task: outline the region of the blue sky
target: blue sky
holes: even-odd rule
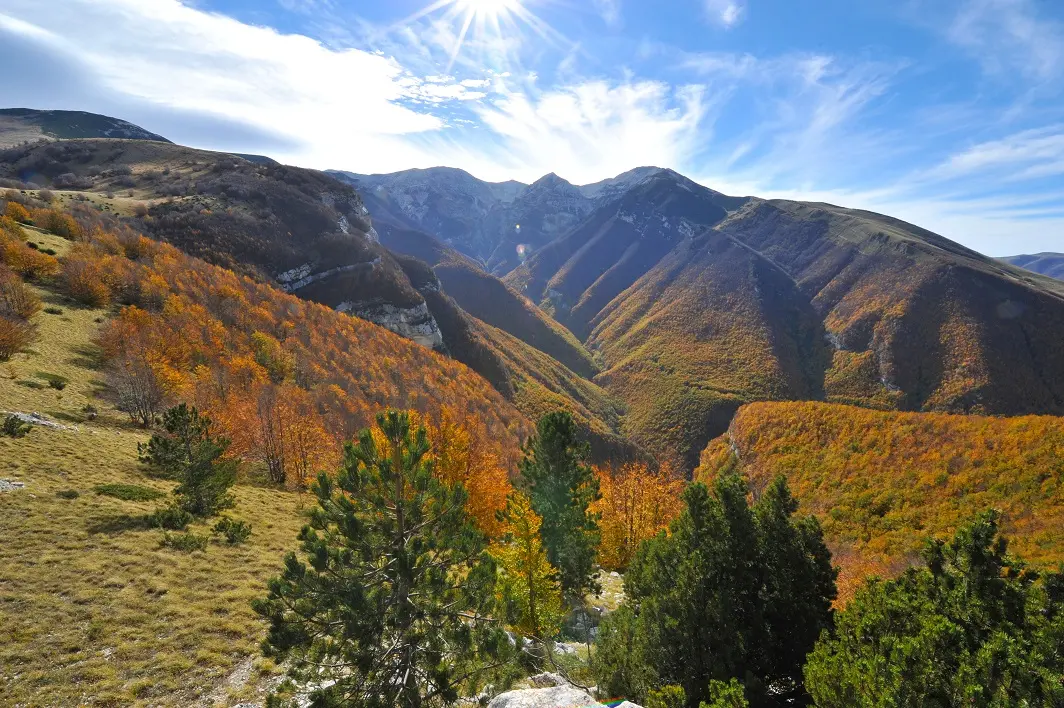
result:
[[[884,212],[919,224],[991,255],[1064,249],[1064,2],[1049,0],[467,0],[431,3],[426,0],[14,0],[0,0],[0,61],[9,68],[0,102],[8,105],[89,110],[123,117],[185,144],[212,149],[265,153],[292,164],[370,173],[447,164],[485,179],[530,181],[552,171],[576,183],[596,181],[646,163],[670,167],[725,193],[817,200]]]

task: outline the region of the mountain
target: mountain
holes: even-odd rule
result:
[[[840,598],[843,602],[868,574],[892,576],[910,564],[927,536],[949,536],[977,510],[999,508],[1011,547],[1036,564],[1052,568],[1064,560],[1064,501],[1059,482],[1064,470],[1064,418],[1036,415],[1010,418],[867,410],[850,406],[812,402],[755,403],[741,408],[725,433],[704,449],[696,478],[708,481],[734,458],[756,495],[782,473],[805,513],[818,515],[841,570]]]
[[[448,245],[483,264],[490,272],[501,275],[518,266],[526,256],[575,227],[599,205],[619,196],[660,169],[652,167],[638,168],[611,179],[585,186],[576,186],[552,173],[529,185],[516,182],[490,183],[475,178],[462,170],[441,167],[379,175],[365,175],[336,171],[329,172],[358,188],[374,218],[430,233]]]
[[[103,138],[144,140],[162,142],[170,142],[165,138],[126,121],[97,114],[78,111],[50,110],[39,110],[23,108],[0,109],[0,148],[43,139],[50,140],[88,138]]]
[[[1040,253],[1031,255],[1021,255],[1003,258],[1001,260],[1037,273],[1058,279],[1064,280],[1064,254],[1056,253]]]
[[[258,164],[232,155],[202,151],[162,142],[114,140],[66,140],[11,148],[0,154],[0,176],[13,177],[58,189],[62,200],[75,201],[90,199],[102,210],[123,214],[148,235],[169,242],[204,260],[272,283],[298,296],[363,317],[429,347],[443,347],[443,337],[423,298],[388,251],[380,245],[361,199],[353,189],[319,172],[270,163]]]
[[[628,404],[624,432],[659,455],[693,466],[702,442],[722,433],[735,407],[751,400],[817,398],[878,408],[1007,414],[1064,413],[1064,354],[1051,333],[1064,329],[1064,285],[992,259],[920,228],[882,215],[823,204],[726,197],[669,171],[657,171],[601,206],[575,229],[539,250],[504,280],[557,317],[603,359],[604,371],[595,380]]]

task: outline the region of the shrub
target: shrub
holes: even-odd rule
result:
[[[61,490],[56,492],[56,497],[63,499],[70,500],[76,499],[80,496],[79,492],[75,490],[70,489],[68,490]]]
[[[67,378],[60,375],[43,372],[38,372],[37,377],[45,381],[50,388],[61,391],[64,390],[69,381]]]
[[[13,415],[7,415],[0,429],[0,433],[8,437],[21,438],[26,436],[32,428],[32,425],[24,422],[17,416]]]
[[[5,361],[31,343],[36,339],[36,328],[27,321],[0,316],[0,361]]]
[[[62,264],[62,283],[67,294],[79,302],[92,307],[103,307],[109,304],[112,296],[111,289],[105,280],[105,276],[99,262],[80,257],[71,257],[64,260]]]
[[[39,190],[38,196],[40,200],[46,203],[52,203],[55,199],[55,195],[52,191],[48,190]]]
[[[214,532],[223,534],[229,544],[234,545],[242,544],[247,541],[251,534],[251,526],[247,522],[240,520],[233,520],[228,517],[222,517],[213,528]]]
[[[97,485],[94,488],[95,493],[116,498],[127,501],[151,501],[165,496],[163,493],[151,488],[133,484],[114,483]]]
[[[158,509],[146,517],[147,524],[152,527],[171,530],[184,530],[192,520],[192,515],[177,505],[171,505]]]
[[[27,286],[17,274],[7,268],[0,266],[0,316],[16,319],[27,320],[39,312],[41,308],[40,298]]]
[[[163,537],[160,544],[161,546],[188,553],[206,550],[210,539],[209,535],[201,535],[190,532],[175,534],[167,532]]]
[[[18,222],[25,223],[30,221],[30,215],[26,208],[17,202],[9,201],[7,204],[4,214],[5,216]]]
[[[34,250],[21,241],[4,238],[0,238],[0,261],[25,278],[32,280],[38,280],[55,275],[59,272],[59,262],[55,257]]]
[[[65,312],[61,308],[53,306],[45,307],[43,311],[48,314],[57,315],[61,315]]]

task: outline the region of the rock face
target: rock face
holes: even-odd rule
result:
[[[488,708],[605,708],[590,695],[584,691],[571,686],[556,686],[558,687],[515,690],[501,694],[495,698],[488,704]]]
[[[379,325],[428,348],[435,349],[442,347],[444,341],[440,328],[424,302],[404,309],[388,303],[364,303],[342,302],[335,308],[341,312],[350,313]]]

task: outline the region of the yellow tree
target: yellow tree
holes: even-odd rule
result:
[[[560,584],[542,546],[540,535],[541,519],[533,510],[527,497],[519,492],[509,495],[502,518],[502,535],[500,541],[492,546],[492,553],[500,567],[501,576],[497,586],[497,596],[503,617],[512,628],[523,635],[543,641],[553,638],[559,630],[564,614]]]
[[[599,555],[599,563],[608,570],[620,570],[626,568],[633,558],[640,544],[668,527],[669,523],[680,514],[683,503],[681,497],[685,484],[683,479],[664,468],[652,472],[644,463],[629,462],[625,464],[594,468],[600,483],[601,499],[592,504],[592,510],[601,514],[599,525],[601,536]]]

